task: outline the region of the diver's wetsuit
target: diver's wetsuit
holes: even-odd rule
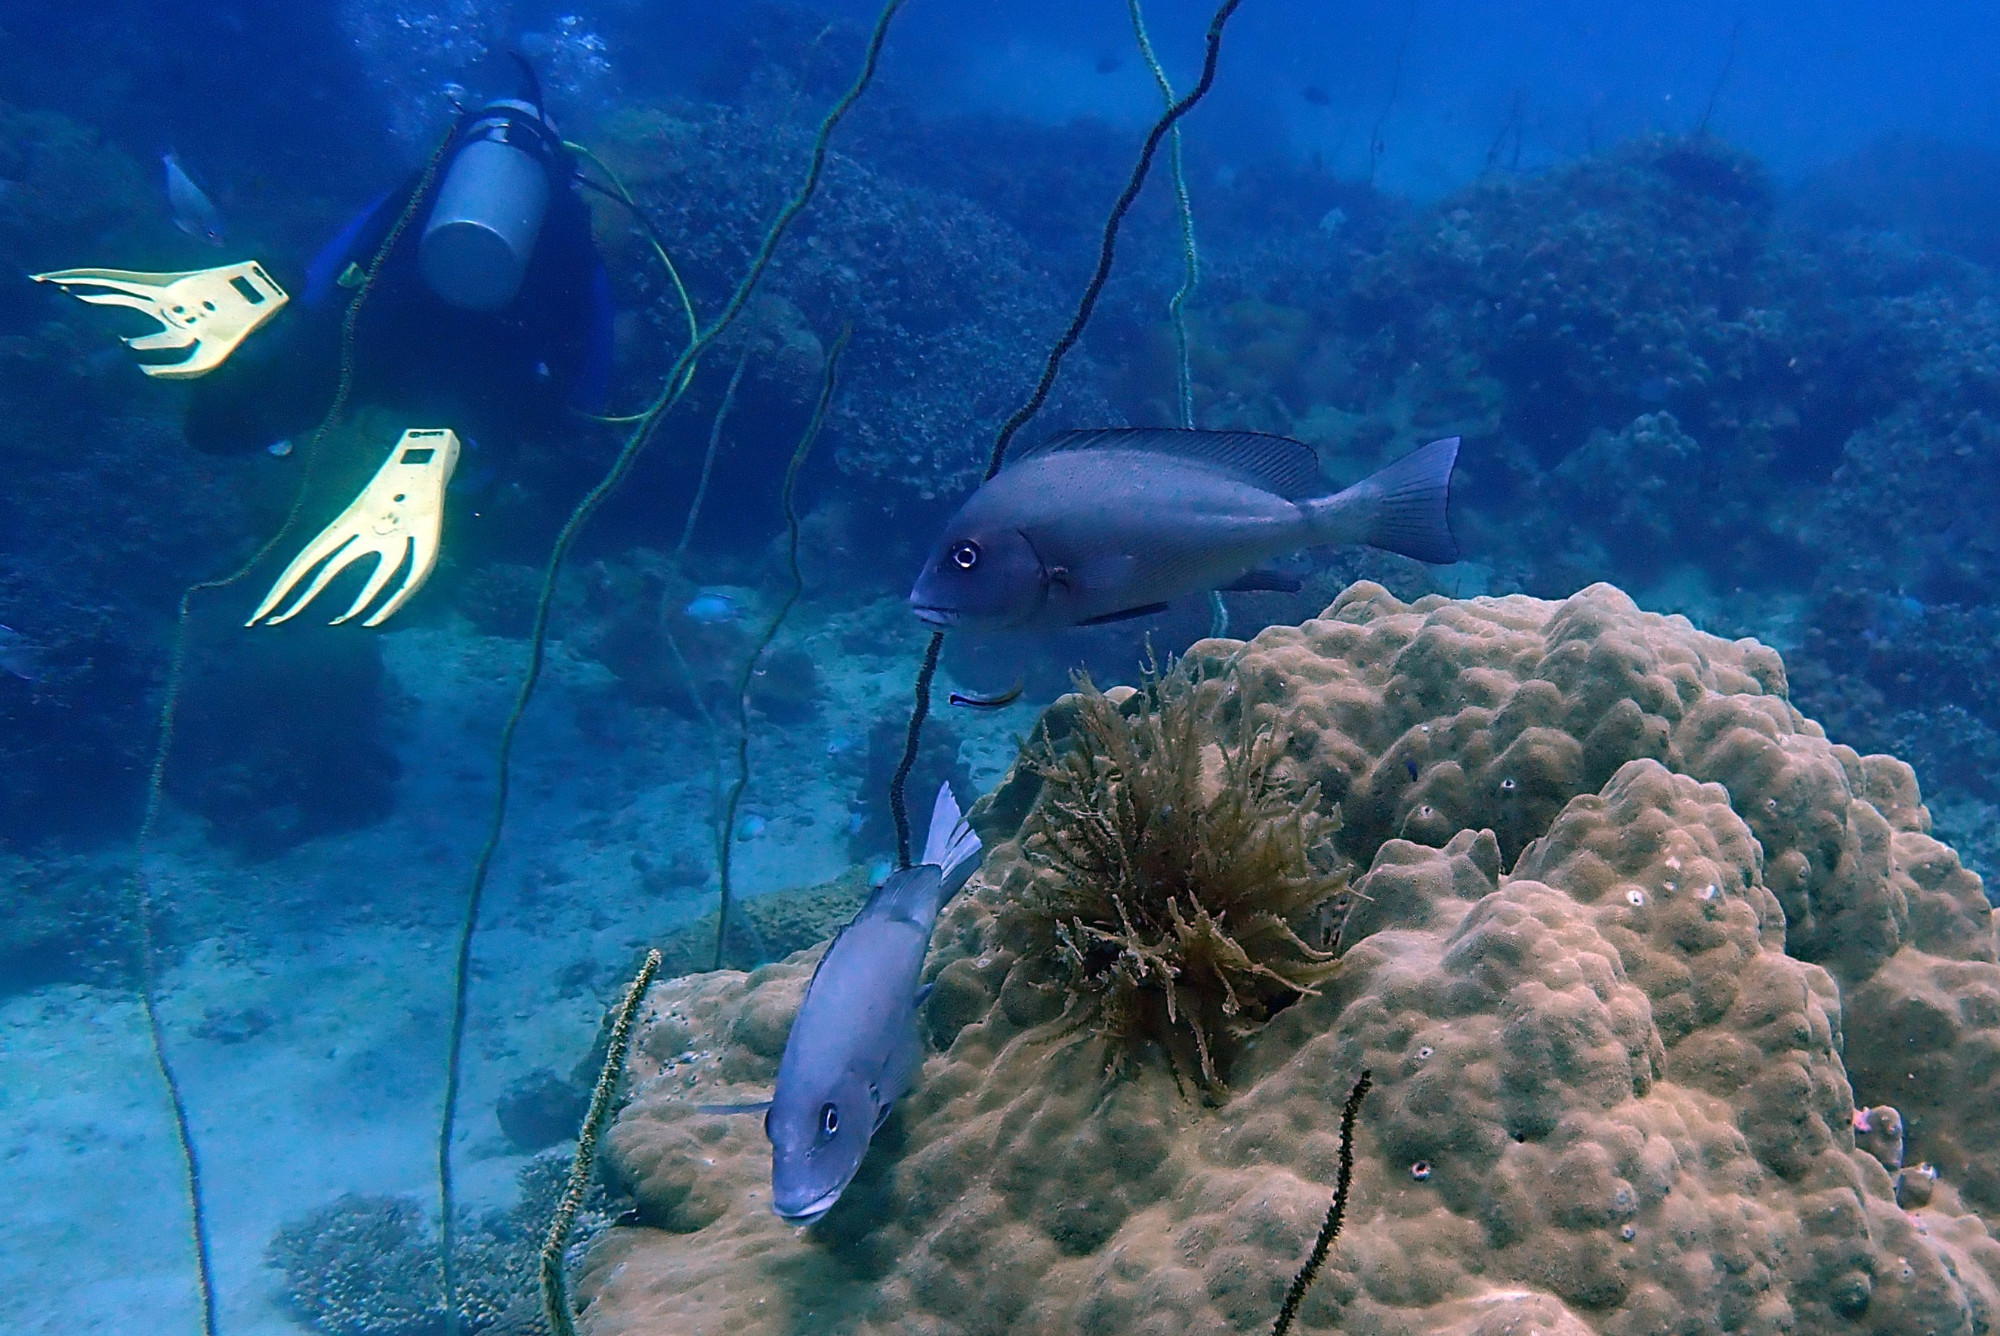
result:
[[[413,426],[448,427],[498,450],[558,425],[567,408],[600,408],[609,377],[611,305],[608,280],[592,239],[588,209],[569,182],[552,182],[547,211],[520,290],[510,304],[490,313],[465,309],[442,300],[422,278],[417,244],[433,200],[421,200],[379,276],[356,322],[353,402],[391,409]],[[366,269],[421,180],[415,175],[345,228],[311,265],[303,295],[194,388],[184,427],[190,445],[221,455],[255,450],[314,429],[331,407],[340,374],[340,325],[352,293],[336,282],[350,262]]]

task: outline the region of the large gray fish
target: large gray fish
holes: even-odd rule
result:
[[[219,212],[211,201],[184,169],[176,152],[169,151],[162,158],[166,192],[175,225],[186,234],[211,246],[220,247],[225,243],[224,227]]]
[[[764,1125],[773,1148],[772,1204],[776,1214],[793,1223],[809,1224],[829,1211],[858,1171],[873,1135],[915,1079],[924,1055],[915,1012],[928,991],[917,986],[938,912],[973,870],[980,847],[946,784],[936,797],[922,863],[893,874],[827,948],[809,985],[783,1051]]]
[[[1297,582],[1258,568],[1272,559],[1311,545],[1363,543],[1435,564],[1456,561],[1457,548],[1446,518],[1450,481],[1460,441],[1455,436],[1428,444],[1346,489],[1329,493],[1313,448],[1296,440],[1257,433],[1145,429],[1063,432],[1017,459],[973,494],[949,523],[909,596],[916,615],[936,627],[969,630],[1050,630],[1115,621],[1161,611],[1172,598],[1208,589],[1297,589]]]

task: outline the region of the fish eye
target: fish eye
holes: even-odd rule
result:
[[[949,556],[954,565],[963,570],[970,570],[976,566],[981,554],[978,544],[969,540],[955,544],[950,550]]]
[[[820,1122],[823,1135],[831,1137],[837,1132],[839,1125],[839,1116],[836,1104],[829,1102],[822,1107]]]

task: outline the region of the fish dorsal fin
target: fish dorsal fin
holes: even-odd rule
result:
[[[1296,500],[1326,494],[1331,488],[1321,474],[1317,454],[1309,444],[1281,436],[1243,431],[1208,431],[1162,428],[1113,428],[1071,431],[1056,434],[1019,456],[1017,460],[1057,453],[1112,449],[1151,453],[1208,464],[1289,499]]]

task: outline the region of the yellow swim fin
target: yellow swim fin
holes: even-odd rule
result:
[[[433,570],[441,541],[444,494],[460,454],[460,439],[449,429],[407,429],[382,467],[354,501],[292,560],[245,625],[278,624],[298,614],[342,571],[372,554],[379,562],[351,606],[329,624],[340,625],[357,616],[386,589],[407,560],[407,571],[398,589],[363,625],[381,625],[421,587]],[[281,612],[272,615],[316,566],[320,569],[304,593]]]
[[[290,297],[255,260],[205,270],[160,274],[110,269],[80,268],[33,275],[34,281],[54,283],[86,303],[125,307],[143,312],[161,322],[160,332],[122,339],[136,354],[188,350],[179,360],[140,361],[145,374],[165,379],[195,379],[221,365],[245,339],[287,303]]]

